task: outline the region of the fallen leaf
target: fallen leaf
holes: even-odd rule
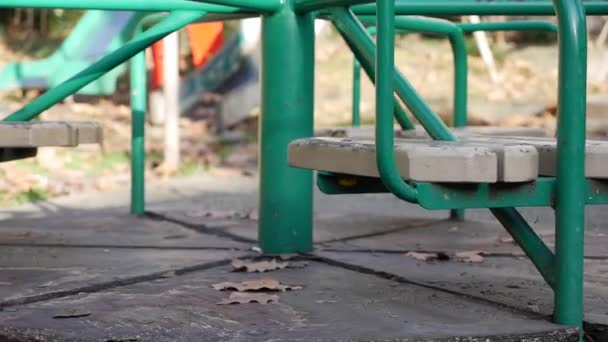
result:
[[[483,261],[484,259],[483,255],[487,253],[486,252],[477,250],[478,251],[471,251],[459,252],[455,254],[456,258],[463,262],[470,263],[479,263]]]
[[[428,261],[437,259],[438,255],[435,253],[426,253],[412,252],[408,252],[406,255],[406,256],[411,257],[417,260],[422,261]]]
[[[246,219],[254,221],[258,221],[258,212],[257,210],[253,210],[246,215]]]
[[[272,261],[250,262],[252,263],[247,262],[237,259],[233,259],[231,264],[234,271],[259,272],[261,273],[285,268],[290,264],[287,262],[277,262],[276,259],[272,259]]]
[[[498,242],[502,244],[506,244],[509,243],[514,244],[515,242],[513,238],[509,236],[504,236],[499,238]]]
[[[415,252],[411,251],[406,254],[406,256],[411,257],[417,260],[422,261],[432,261],[434,260],[445,261],[450,259],[450,257],[446,254],[442,252],[437,253],[433,253]]]
[[[242,304],[255,303],[263,304],[276,303],[279,301],[279,296],[275,295],[270,295],[262,293],[250,293],[232,292],[229,298],[222,299],[222,300],[216,304],[219,305]]]
[[[244,281],[240,283],[230,282],[225,282],[212,285],[215,290],[223,291],[224,290],[235,290],[239,292],[254,291],[279,291],[284,292],[290,290],[298,290],[303,288],[300,286],[291,286],[282,284],[278,281],[271,278],[260,278],[262,279]]]
[[[535,313],[540,313],[540,309],[538,305],[533,304],[529,304],[528,306],[527,304],[527,309],[528,309]]]
[[[64,319],[73,318],[86,317],[91,315],[91,312],[80,308],[76,308],[74,309],[70,309],[52,316],[52,318],[57,319]]]

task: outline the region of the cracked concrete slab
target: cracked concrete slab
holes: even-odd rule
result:
[[[548,316],[552,314],[553,306],[553,292],[527,258],[521,257],[485,257],[481,263],[465,263],[454,260],[425,262],[416,260],[403,253],[367,253],[318,251],[314,254],[342,263],[354,266],[367,268],[376,272],[385,272],[421,284],[506,305],[533,313],[537,312]],[[604,325],[608,324],[608,272],[608,263],[604,260],[586,260],[585,265],[585,320],[590,323]],[[608,335],[603,335],[605,339]]]
[[[280,298],[277,304],[255,304],[220,306],[215,304],[229,294],[211,289],[213,283],[256,278],[249,274],[228,272],[228,267],[215,268],[151,282],[140,283],[90,294],[83,294],[19,307],[0,316],[0,334],[13,339],[34,338],[44,341],[128,340],[183,341],[358,341],[381,340],[408,341],[515,341],[532,340],[541,342],[577,341],[576,331],[557,326],[535,316],[509,310],[489,303],[329,265],[311,261],[305,269],[287,269],[271,273],[272,277],[286,284],[303,286],[303,289],[278,294]]]
[[[408,219],[401,216],[353,213],[347,216],[324,215],[315,219],[314,240],[318,242],[327,242],[339,240],[356,238],[379,234],[383,234],[409,228],[424,226],[430,223],[427,219]],[[236,237],[247,239],[253,242],[257,240],[257,221],[245,218],[218,218],[202,215],[196,215],[186,212],[171,211],[161,214],[175,222],[179,222],[196,227],[206,227],[224,232]]]
[[[57,293],[68,292],[85,292],[118,284],[158,277],[177,270],[225,260],[244,255],[246,253],[223,250],[171,250],[108,248],[58,248],[36,247],[8,247],[4,246],[0,258],[0,307],[54,297]]]
[[[514,243],[507,231],[498,223],[473,221],[427,220],[425,224],[373,236],[321,244],[318,248],[331,250],[354,251],[361,250],[394,252],[423,251],[445,252],[450,253],[475,250],[480,250],[493,254],[508,254],[516,256],[525,256],[520,247]],[[595,258],[608,258],[608,234],[595,229],[586,230],[585,256]],[[535,230],[550,248],[553,249],[555,242],[554,228],[544,225],[538,225]]]
[[[34,219],[4,220],[0,226],[0,245],[5,246],[17,245],[22,246],[50,246],[57,247],[64,246],[93,247],[97,246],[101,247],[160,248],[200,248],[249,249],[250,245],[219,237],[212,234],[204,234],[170,222],[125,214],[111,214],[89,212],[79,215],[71,215]]]

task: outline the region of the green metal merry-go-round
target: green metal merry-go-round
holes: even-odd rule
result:
[[[122,46],[42,95],[4,119],[3,160],[30,157],[39,146],[68,146],[97,141],[100,133],[96,126],[65,123],[27,122],[123,63],[131,60],[132,106],[132,212],[139,215],[145,211],[144,190],[144,126],[146,107],[145,49],[169,34],[194,22],[229,20],[260,16],[262,20],[262,106],[260,122],[259,244],[265,254],[304,253],[312,250],[313,220],[313,169],[318,171],[317,184],[322,191],[329,194],[388,192],[403,200],[434,210],[453,210],[453,217],[462,217],[462,209],[489,208],[525,252],[554,292],[555,303],[553,319],[556,323],[583,328],[583,277],[585,205],[608,204],[608,144],[597,141],[585,141],[587,53],[586,15],[608,15],[608,1],[549,0],[394,0],[219,0],[199,1],[177,0],[2,0],[0,7],[86,9],[136,11],[148,13],[137,26],[136,35]],[[466,54],[462,34],[477,30],[557,30],[559,37],[558,129],[555,138],[471,135],[449,128],[424,101],[394,63],[394,38],[396,31],[437,33],[448,37],[453,47],[455,64],[454,123],[457,128],[466,126],[467,104]],[[314,137],[313,127],[315,18],[331,21],[354,54],[357,62],[375,83],[376,107],[375,131],[366,138],[332,138]],[[553,252],[547,246],[518,212],[516,207],[552,206],[556,217],[556,244]],[[446,16],[450,15],[556,15],[557,25],[540,21],[470,24],[460,24],[417,16]],[[405,111],[413,115],[425,131],[419,133]],[[394,119],[402,126],[396,134]],[[354,124],[358,123],[358,111],[355,107]]]

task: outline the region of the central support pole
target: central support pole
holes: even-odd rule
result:
[[[308,252],[312,250],[313,183],[312,171],[290,168],[287,163],[287,145],[295,139],[313,136],[314,74],[314,20],[311,14],[298,15],[287,4],[277,12],[263,17],[262,22],[262,55],[263,59],[262,74],[262,110],[260,120],[260,146],[259,229],[258,234],[260,247],[265,254]]]
[[[583,305],[584,233],[585,227],[585,200],[586,106],[587,48],[587,27],[584,9],[581,0],[553,0],[558,18],[559,32],[559,79],[558,110],[560,114],[558,118],[557,137],[558,154],[557,159],[557,187],[555,203],[556,225],[556,240],[555,249],[556,271],[554,319],[556,323],[580,327],[582,333],[584,312]]]

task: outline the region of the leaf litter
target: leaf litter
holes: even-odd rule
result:
[[[233,259],[231,264],[234,271],[245,271],[250,273],[257,272],[262,273],[275,270],[284,269],[289,266],[289,262],[277,262],[276,258],[269,261],[251,262],[247,262],[237,259]]]
[[[274,279],[270,278],[260,278],[260,279],[244,281],[240,283],[232,282],[224,282],[212,285],[215,290],[223,291],[228,290],[234,290],[239,292],[262,291],[277,291],[284,292],[292,290],[298,290],[303,288],[300,286],[293,286],[282,284],[278,281]]]
[[[459,252],[455,254],[456,259],[462,262],[469,263],[479,263],[483,262],[484,258],[484,255],[487,255],[487,252],[478,250],[474,250],[476,251],[469,251]]]
[[[445,261],[450,260],[450,258],[446,253],[440,252],[436,253],[432,253],[418,252],[411,251],[405,254],[405,255],[419,261],[434,261],[436,260],[441,261]]]

